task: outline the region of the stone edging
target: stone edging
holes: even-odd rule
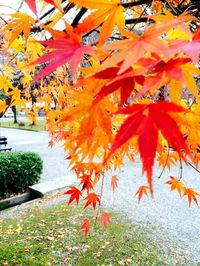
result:
[[[54,193],[54,192],[64,188],[77,182],[77,180],[76,176],[72,175],[68,175],[68,176],[59,177],[54,179],[39,183],[29,187],[29,191],[25,193],[9,198],[2,200],[0,200],[0,211],[32,200],[39,198],[48,196],[50,194]]]

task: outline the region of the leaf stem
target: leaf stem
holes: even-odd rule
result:
[[[159,176],[157,177],[160,179],[165,170],[165,168],[166,168],[169,157],[169,153],[170,149],[168,144],[168,148],[166,160],[162,170]]]
[[[95,219],[94,225],[96,225],[97,224],[97,220],[99,216],[101,205],[102,198],[103,194],[104,182],[105,176],[103,173],[102,179],[100,193],[100,199],[98,208],[97,213]]]
[[[183,166],[181,157],[180,156],[179,163],[180,161],[179,175],[180,175],[179,180],[183,179],[182,178],[183,170]]]

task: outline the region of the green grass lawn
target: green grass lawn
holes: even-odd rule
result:
[[[33,126],[32,124],[31,126],[31,122],[24,122],[24,125],[20,124],[20,120],[18,123],[14,123],[11,121],[8,121],[4,122],[0,122],[0,127],[13,128],[24,130],[37,131],[44,131],[46,130],[45,121],[38,121],[37,125]]]
[[[184,255],[177,257],[176,250],[172,249],[167,250],[162,248],[152,240],[146,236],[145,229],[142,230],[127,221],[116,213],[111,213],[112,223],[106,231],[99,225],[93,226],[90,234],[86,239],[80,229],[81,224],[85,216],[94,217],[94,212],[83,211],[75,206],[69,207],[64,203],[48,208],[38,208],[26,210],[23,215],[16,219],[4,219],[0,220],[0,265],[6,265],[11,266],[15,265],[30,266],[67,265],[81,266],[130,265],[146,266],[163,265],[188,265],[187,262],[183,264],[184,259]]]

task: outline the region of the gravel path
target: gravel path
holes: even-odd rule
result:
[[[163,183],[168,180],[170,175],[177,176],[179,169],[175,166],[170,173],[167,170],[161,179],[155,178],[154,185],[154,198],[144,196],[139,205],[136,197],[134,197],[135,193],[140,185],[146,184],[146,180],[141,174],[141,164],[139,160],[133,166],[130,162],[126,162],[123,172],[118,175],[119,179],[119,185],[114,194],[111,190],[108,185],[111,180],[107,180],[107,184],[104,186],[103,201],[106,206],[115,210],[120,210],[137,224],[145,225],[145,228],[148,229],[151,236],[161,242],[164,246],[169,244],[176,247],[183,248],[194,261],[200,263],[200,209],[194,204],[188,209],[188,202],[185,198],[181,199],[176,191],[170,192],[170,186]],[[184,181],[188,187],[193,187],[198,191],[200,191],[200,174],[195,171],[191,168],[184,166],[183,171]],[[154,173],[160,174],[160,170],[155,166]],[[189,265],[197,265],[192,263]]]
[[[155,166],[154,198],[146,197],[142,198],[141,203],[138,205],[137,198],[133,196],[140,185],[146,184],[146,180],[141,174],[141,164],[138,159],[133,166],[130,162],[126,162],[124,169],[118,174],[119,180],[118,187],[114,194],[110,188],[110,176],[106,177],[104,186],[103,201],[104,205],[108,208],[122,212],[136,224],[141,225],[151,237],[160,243],[163,247],[170,246],[179,252],[181,248],[185,255],[191,258],[191,263],[182,265],[193,266],[200,262],[200,209],[194,204],[188,209],[188,201],[184,198],[181,200],[177,192],[170,192],[169,186],[163,183],[168,180],[170,175],[177,176],[179,169],[175,166],[170,173],[166,171],[160,180],[155,176],[160,174],[160,170]],[[69,173],[62,148],[58,146],[52,149],[47,149],[48,137],[47,133],[39,133],[0,128],[0,135],[5,135],[8,139],[9,145],[18,150],[32,150],[38,152],[42,157],[44,161],[44,172],[42,178],[44,180],[53,178],[65,175]],[[192,187],[196,190],[200,192],[200,174],[191,168],[184,166],[183,173],[184,181],[188,187]],[[52,204],[58,203],[65,198],[61,197],[53,201]],[[1,213],[1,218],[4,212]]]

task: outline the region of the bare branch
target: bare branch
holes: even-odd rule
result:
[[[78,24],[83,15],[87,12],[87,8],[83,7],[82,7],[76,16],[71,24],[71,26],[75,28]]]

